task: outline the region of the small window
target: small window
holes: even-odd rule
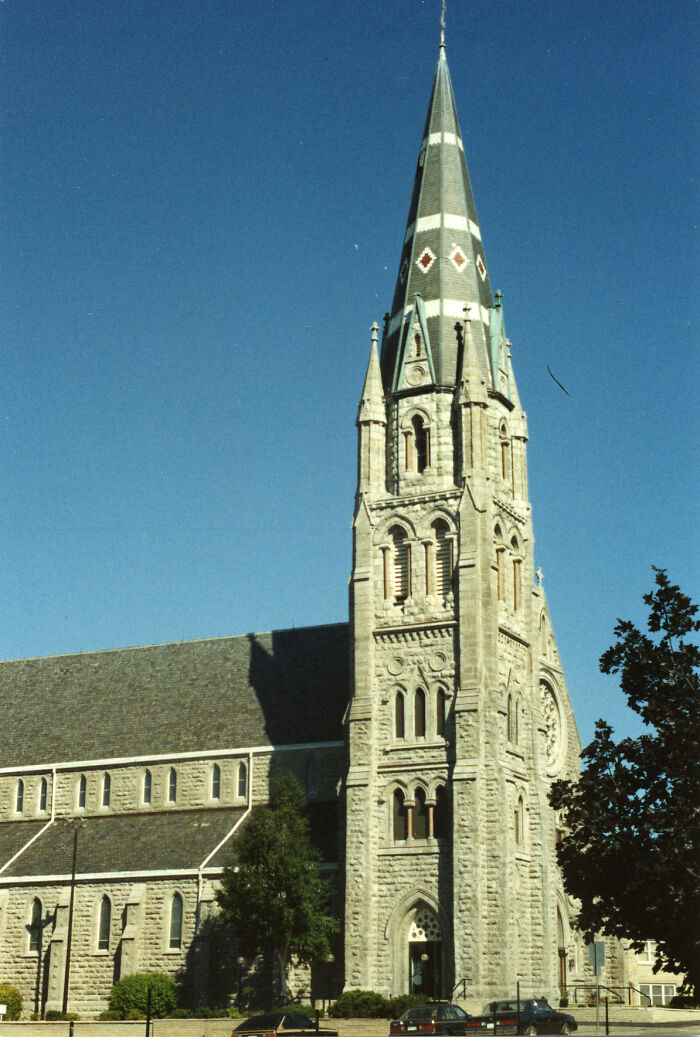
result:
[[[15,807],[15,812],[20,814],[23,812],[24,796],[24,783],[22,779],[19,779],[16,786]]]
[[[150,805],[152,801],[152,773],[147,769],[144,773],[143,777],[142,792],[142,798],[144,805]]]
[[[426,792],[421,788],[417,788],[415,795],[414,819],[413,830],[414,838],[423,840],[428,838],[428,809],[426,803]]]
[[[392,802],[393,808],[393,836],[395,841],[406,841],[408,837],[408,820],[404,794],[401,789],[396,789],[393,794]]]
[[[514,741],[513,706],[513,698],[509,693],[507,701],[507,740],[510,744]]]
[[[48,784],[46,778],[42,778],[39,787],[38,808],[40,812],[44,812],[47,810],[48,788]]]
[[[221,795],[221,769],[219,765],[215,763],[212,770],[211,783],[211,798],[214,800],[219,800]]]
[[[111,800],[111,777],[109,773],[105,773],[103,777],[102,786],[102,807],[109,807]]]
[[[183,898],[178,892],[172,897],[170,916],[170,924],[169,947],[172,949],[180,949],[182,945],[183,904]]]
[[[239,799],[243,799],[247,798],[247,767],[244,762],[240,762],[238,766],[237,783],[237,795]]]
[[[395,737],[398,739],[404,739],[405,735],[405,700],[402,691],[397,691],[395,699]]]
[[[424,738],[426,733],[426,702],[424,690],[420,688],[415,691],[414,702],[414,734],[416,738]]]
[[[318,766],[318,762],[316,757],[312,757],[307,763],[306,772],[306,791],[309,798],[317,797],[319,789]]]
[[[40,949],[41,944],[43,912],[41,900],[35,897],[32,904],[32,907],[29,926],[29,951],[36,951]]]
[[[78,783],[77,798],[77,805],[78,809],[85,809],[86,805],[87,791],[87,782],[86,775],[81,775]]]
[[[98,939],[97,944],[98,950],[109,950],[111,919],[111,902],[109,897],[106,895],[102,897],[99,908]]]
[[[414,433],[416,468],[419,473],[423,473],[430,464],[430,453],[429,430],[426,428],[422,418],[417,415],[412,420],[412,424]]]
[[[498,547],[496,551],[497,573],[497,593],[498,601],[505,601],[505,579],[504,564],[505,552],[502,547]]]
[[[446,695],[443,688],[439,688],[436,697],[436,733],[438,737],[444,737],[446,724]]]
[[[177,773],[175,769],[171,768],[169,773],[168,786],[168,802],[174,803],[177,799]]]
[[[514,813],[514,832],[516,845],[523,845],[523,836],[524,808],[522,796],[519,796],[517,802]]]

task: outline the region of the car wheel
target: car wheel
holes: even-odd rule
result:
[[[527,1037],[537,1037],[537,1027],[531,1024],[526,1028],[524,1032]]]
[[[564,1022],[561,1027],[560,1034],[565,1035],[569,1035],[571,1032],[569,1024],[566,1022]]]

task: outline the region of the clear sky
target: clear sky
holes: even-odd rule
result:
[[[356,459],[355,419],[369,348],[369,328],[390,306],[439,39],[439,0],[159,0],[5,0],[0,4],[1,70],[0,487],[3,589],[0,658],[55,654],[346,620]],[[519,391],[530,422],[529,467],[536,545],[562,659],[584,743],[603,714],[621,734],[638,730],[612,680],[597,671],[618,615],[641,620],[653,563],[698,597],[698,421],[697,302],[698,14],[691,0],[447,2],[447,53],[493,288],[501,288]]]

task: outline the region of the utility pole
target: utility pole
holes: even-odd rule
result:
[[[76,824],[74,830],[71,881],[68,923],[68,930],[66,946],[66,956],[64,986],[62,1011],[64,1015],[68,1012],[68,1000],[70,973],[72,935],[75,889],[76,869],[78,834],[78,825]]]

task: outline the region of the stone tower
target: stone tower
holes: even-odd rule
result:
[[[446,59],[443,33],[411,201],[392,309],[385,319],[380,357],[377,324],[373,327],[370,357],[358,415],[358,474],[350,600],[352,695],[347,718],[345,988],[371,988],[394,994],[420,991],[443,998],[457,991],[471,1002],[514,995],[518,980],[523,993],[558,995],[574,965],[567,905],[555,860],[556,820],[546,798],[552,778],[575,774],[580,746],[539,577],[536,582],[526,464],[527,423],[516,389],[500,294],[492,295]]]

